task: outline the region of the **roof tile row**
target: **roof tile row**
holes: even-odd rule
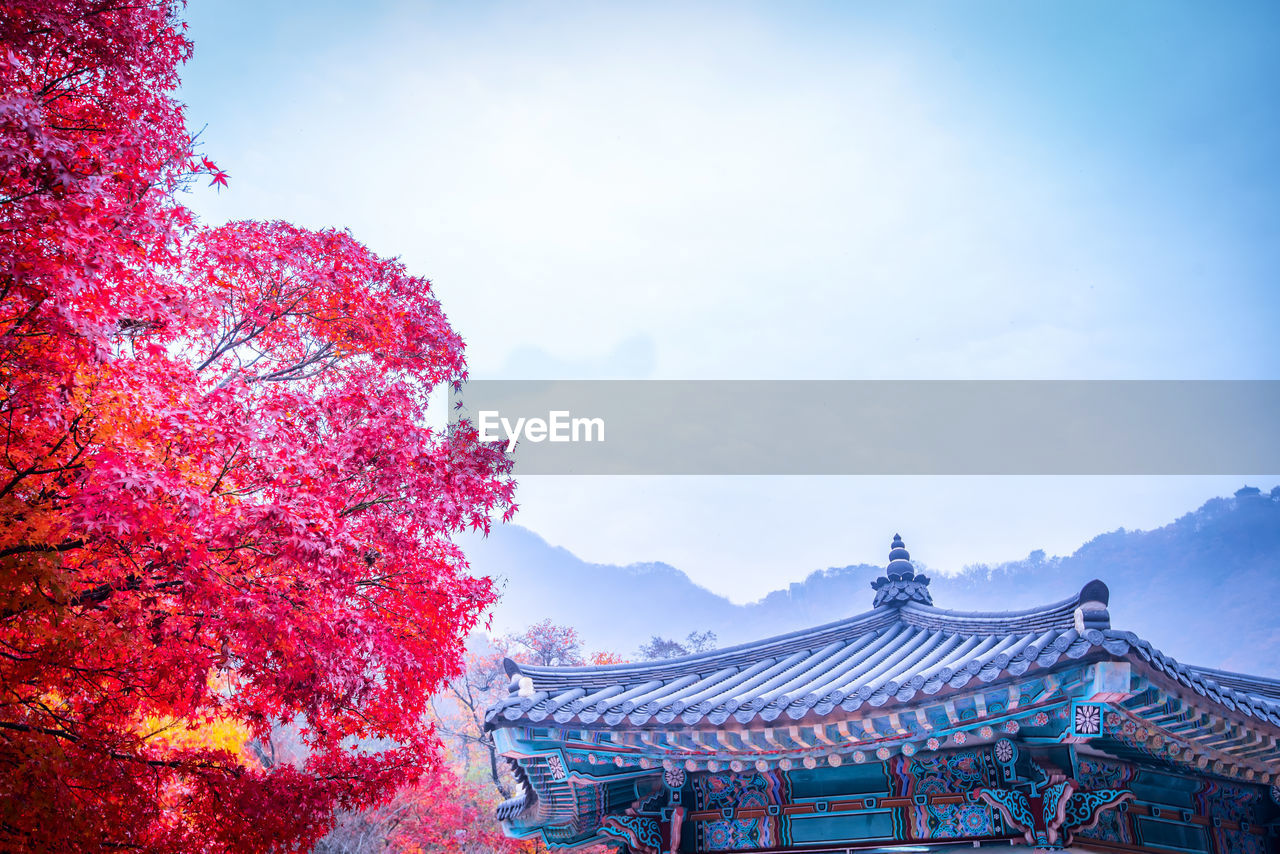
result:
[[[784,715],[792,719],[858,709],[964,687],[973,681],[988,682],[1097,652],[1119,657],[1131,654],[1190,689],[1229,709],[1280,726],[1280,683],[1182,666],[1131,633],[1097,628],[1076,629],[1080,596],[1041,609],[1006,613],[959,613],[913,603],[900,607],[883,607],[848,620],[755,643],[669,661],[582,668],[520,667],[511,693],[488,711],[491,726],[516,721],[645,726],[680,721],[684,724],[772,721]],[[534,690],[516,691],[521,676],[532,681]]]

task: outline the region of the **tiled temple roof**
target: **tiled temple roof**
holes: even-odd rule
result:
[[[489,726],[544,723],[634,727],[675,723],[720,725],[731,718],[741,724],[779,719],[793,720],[911,701],[916,698],[1053,666],[1060,658],[1123,658],[1148,667],[1218,705],[1248,717],[1280,726],[1280,682],[1179,664],[1132,633],[1110,629],[1107,587],[1100,581],[1090,582],[1075,596],[1039,609],[1009,612],[956,612],[929,605],[928,578],[915,574],[900,539],[895,537],[887,574],[875,582],[877,608],[838,622],[738,646],[669,660],[594,667],[547,667],[507,664],[512,677],[511,693],[488,710]]]
[[[1280,726],[1280,684],[1277,680],[1182,664],[1162,653],[1149,643],[1128,632],[1108,632],[1127,642],[1141,660],[1148,663],[1156,670],[1184,686],[1226,708],[1259,720]]]

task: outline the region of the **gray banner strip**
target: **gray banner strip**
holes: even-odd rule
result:
[[[465,417],[487,438],[511,446],[517,474],[624,474],[628,475],[819,474],[1088,474],[1276,474],[1280,466],[1280,381],[476,381],[467,382],[450,403],[451,423]]]

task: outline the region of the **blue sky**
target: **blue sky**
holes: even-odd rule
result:
[[[1280,202],[1275,162],[1280,140],[1280,6],[1261,3],[666,4],[192,3],[187,10],[197,54],[186,70],[184,96],[209,154],[233,176],[229,191],[195,193],[191,203],[206,219],[281,218],[312,226],[338,225],[432,279],[454,324],[466,338],[474,375],[492,378],[1276,378]],[[1244,475],[1218,478],[778,478],[531,478],[522,484],[520,522],[593,561],[666,560],[740,601],[821,566],[879,559],[887,533],[902,527],[923,559],[943,569],[1022,556],[1033,547],[1067,552],[1101,529],[1155,526],[1247,480],[1268,488],[1280,479]]]

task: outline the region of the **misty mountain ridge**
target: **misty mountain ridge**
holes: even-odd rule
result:
[[[1183,662],[1280,677],[1280,486],[1268,493],[1249,487],[1228,498],[1216,498],[1165,526],[1147,531],[1120,529],[1097,536],[1068,556],[1047,556],[1042,550],[1006,563],[968,565],[958,574],[940,575],[916,560],[917,571],[929,573],[934,604],[941,608],[976,611],[1015,610],[1049,604],[1074,595],[1089,579],[1100,578],[1110,586],[1112,627],[1132,631]],[[652,635],[681,638],[693,630],[712,630],[723,647],[834,621],[871,609],[871,581],[883,573],[883,565],[858,564],[817,570],[755,602],[739,605],[699,585],[676,567],[657,561],[622,566],[589,563],[517,525],[496,527],[488,538],[471,537],[463,541],[475,572],[497,578],[504,594],[494,611],[494,632],[507,633],[546,618],[578,628],[589,650],[614,650],[630,658]]]

